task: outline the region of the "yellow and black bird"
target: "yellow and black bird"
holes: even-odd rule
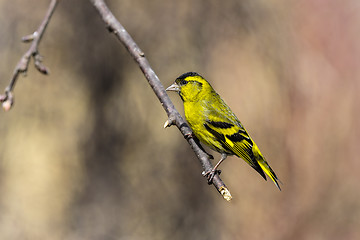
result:
[[[241,158],[252,167],[266,180],[266,174],[270,177],[277,187],[281,190],[278,181],[279,181],[275,173],[271,168],[261,153],[258,147],[247,132],[244,127],[229,107],[206,80],[202,76],[195,72],[189,72],[183,74],[176,79],[174,83],[165,90],[170,91],[174,91],[178,92],[184,104],[185,117],[193,132],[200,141],[221,154],[221,158],[211,171],[203,174],[208,177],[208,181],[211,183],[219,165],[225,160],[228,155],[235,155]]]

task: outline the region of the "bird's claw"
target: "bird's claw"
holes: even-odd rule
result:
[[[188,140],[189,140],[189,139],[194,137],[194,135],[191,131],[190,133],[186,133],[184,136],[185,139]]]
[[[203,176],[206,177],[207,177],[208,183],[210,185],[212,184],[214,176],[217,174],[219,175],[221,174],[221,170],[220,170],[210,169],[212,170],[205,172],[204,170],[202,173]]]

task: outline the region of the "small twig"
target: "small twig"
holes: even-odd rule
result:
[[[26,36],[22,38],[22,42],[32,42],[28,51],[24,54],[15,67],[13,75],[9,84],[5,89],[4,94],[0,95],[0,101],[2,104],[3,109],[7,111],[10,110],[14,102],[14,98],[12,93],[14,89],[15,85],[20,73],[27,73],[28,67],[31,57],[35,58],[34,59],[35,66],[37,70],[44,74],[48,74],[49,72],[47,68],[42,64],[42,57],[38,51],[38,46],[41,40],[46,28],[57,5],[60,0],[51,0],[51,2],[44,18],[37,30],[32,34]]]
[[[201,163],[203,168],[206,172],[212,169],[212,165],[209,158],[209,155],[202,150],[192,136],[192,132],[190,128],[175,108],[159,79],[151,67],[145,56],[144,52],[140,49],[133,39],[108,8],[103,0],[91,0],[92,3],[98,11],[110,32],[114,33],[120,42],[122,42],[137,63],[144,74],[148,82],[161,103],[168,116],[168,119],[163,127],[168,127],[175,124],[186,139],[192,148]],[[225,199],[229,201],[231,200],[231,195],[226,186],[220,178],[218,174],[216,174],[212,183]]]

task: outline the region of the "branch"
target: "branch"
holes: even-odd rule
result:
[[[9,84],[5,89],[5,93],[0,95],[0,102],[2,102],[2,106],[5,111],[10,110],[14,102],[13,92],[15,85],[20,73],[27,73],[28,67],[31,57],[33,57],[36,69],[43,74],[48,74],[49,72],[47,68],[42,64],[42,57],[38,51],[38,46],[41,40],[46,28],[57,5],[60,0],[51,0],[51,2],[44,18],[37,30],[32,34],[26,36],[22,38],[22,42],[32,42],[28,50],[22,57],[15,67],[13,75]]]
[[[153,70],[145,57],[144,53],[138,46],[126,30],[115,17],[109,9],[103,0],[91,0],[91,2],[98,11],[110,32],[114,33],[117,38],[127,49],[130,54],[137,63],[144,74],[148,82],[161,103],[168,116],[168,119],[163,127],[167,127],[175,124],[188,142],[200,161],[205,172],[210,171],[212,167],[208,154],[203,151],[192,136],[192,132],[190,128],[175,108],[159,79]],[[218,174],[216,174],[212,183],[215,187],[227,201],[230,201],[232,197],[226,186],[220,178]]]

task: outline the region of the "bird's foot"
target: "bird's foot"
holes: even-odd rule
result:
[[[184,136],[185,139],[188,140],[191,138],[193,138],[195,135],[194,136],[193,132],[189,132],[191,133],[186,133]]]
[[[210,169],[212,170],[205,172],[204,170],[202,173],[203,176],[206,177],[207,177],[208,183],[210,185],[212,184],[214,176],[217,174],[219,175],[221,174],[221,170],[214,169]]]

